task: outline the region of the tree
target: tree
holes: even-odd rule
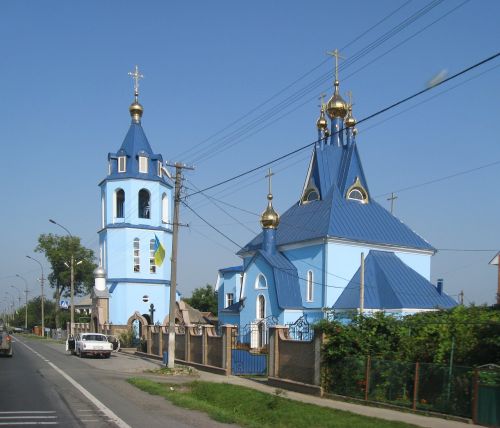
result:
[[[70,294],[70,283],[71,279],[70,264],[73,255],[74,261],[74,292],[75,296],[89,293],[93,285],[94,281],[93,271],[96,267],[94,255],[93,251],[82,246],[79,237],[65,236],[61,236],[53,234],[41,234],[38,239],[38,244],[34,251],[44,254],[51,266],[52,271],[48,276],[48,280],[51,287],[54,288],[54,296],[56,301],[55,316],[56,327],[60,328],[59,306],[58,304],[61,297],[68,297]]]
[[[184,299],[189,305],[198,310],[202,312],[210,312],[213,314],[217,314],[218,309],[217,294],[214,288],[209,284],[204,287],[196,288],[193,292],[191,298],[186,298]]]

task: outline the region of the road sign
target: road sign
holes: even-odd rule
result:
[[[60,300],[60,308],[63,309],[68,309],[70,305],[68,300]]]

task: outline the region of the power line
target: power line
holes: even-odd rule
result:
[[[358,125],[374,118],[413,99],[446,83],[482,65],[491,61],[500,56],[500,52],[497,52],[489,57],[474,64],[460,71],[431,87],[426,88],[402,99],[368,116],[363,118],[357,122]],[[235,180],[272,164],[280,160],[284,159],[305,149],[313,146],[324,139],[318,139],[287,153],[237,175],[200,190],[187,195],[187,197],[195,195],[212,189]],[[337,133],[343,132],[345,128],[341,128]]]

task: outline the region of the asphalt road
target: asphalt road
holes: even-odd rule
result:
[[[149,395],[128,384],[125,379],[137,375],[143,376],[144,370],[158,367],[159,363],[120,353],[113,353],[110,359],[88,358],[83,359],[67,354],[62,344],[17,336],[14,345],[14,356],[10,358],[0,358],[0,426],[11,426],[58,425],[64,427],[171,427],[179,428],[190,427],[228,427],[228,425],[217,423],[204,414],[176,407],[162,398]],[[167,382],[180,382],[186,380],[181,378],[168,378]]]

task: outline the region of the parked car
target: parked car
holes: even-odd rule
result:
[[[68,338],[66,345],[66,349],[72,353],[82,357],[86,355],[92,355],[109,358],[113,349],[113,344],[108,341],[108,337],[106,335],[98,333],[79,333],[73,338]]]
[[[0,353],[1,355],[5,355],[9,357],[13,357],[12,337],[3,324],[0,324]]]

